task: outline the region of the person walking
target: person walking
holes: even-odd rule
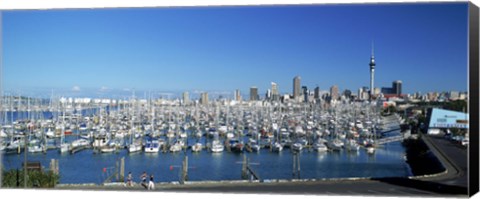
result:
[[[146,181],[147,179],[147,172],[146,174],[145,170],[141,176],[142,181],[141,185],[145,188],[147,189],[148,188],[147,185]]]
[[[131,172],[129,172],[127,178],[127,186],[131,186],[129,187],[133,186],[132,179],[133,181],[133,178]]]
[[[150,176],[150,180],[148,186],[148,190],[154,190],[155,185],[154,182],[153,174],[151,175]]]

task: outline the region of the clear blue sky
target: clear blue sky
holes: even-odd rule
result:
[[[341,90],[350,89],[355,93],[358,88],[369,85],[369,60],[372,39],[375,43],[376,71],[375,87],[390,87],[393,80],[403,80],[403,91],[407,93],[452,90],[467,91],[467,3],[432,3],[428,4],[338,5],[295,6],[221,7],[106,9],[63,10],[3,11],[3,46],[4,84],[6,90],[47,90],[54,89],[81,92],[89,90],[98,93],[108,89],[126,90],[130,89],[162,91],[232,91],[239,88],[246,95],[250,86],[257,86],[262,96],[270,86],[270,82],[277,82],[281,93],[292,93],[293,76],[301,76],[301,84],[313,89],[317,85],[324,91],[337,84]]]

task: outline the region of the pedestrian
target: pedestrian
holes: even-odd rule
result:
[[[133,182],[132,184],[133,178],[131,172],[129,172],[127,178],[127,186],[133,186]]]
[[[146,174],[145,170],[141,176],[142,181],[141,185],[145,188],[147,189],[148,188],[146,183],[147,177],[147,172]]]
[[[153,174],[151,175],[150,176],[150,180],[148,186],[148,190],[154,190],[154,185],[155,187],[154,182]]]

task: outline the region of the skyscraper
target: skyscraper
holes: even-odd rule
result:
[[[331,87],[330,90],[330,95],[332,100],[337,100],[339,96],[339,91],[338,86],[335,85]]]
[[[302,92],[303,98],[303,102],[308,102],[308,97],[309,93],[308,95],[308,90],[307,86],[302,86]]]
[[[190,103],[189,94],[188,92],[184,92],[183,95],[183,104],[189,104]]]
[[[316,88],[315,86],[314,93],[314,99],[316,100],[320,99],[320,89],[318,85]]]
[[[372,100],[374,92],[374,73],[375,65],[374,51],[374,47],[372,42],[372,49],[370,61],[369,65],[370,67],[370,100]]]
[[[201,94],[200,103],[204,105],[208,105],[208,100],[209,102],[208,97],[208,93],[206,92],[202,93]]]
[[[241,94],[239,89],[236,89],[235,92],[235,101],[241,101],[242,99],[241,98]]]
[[[275,101],[279,100],[279,95],[278,86],[275,82],[271,82],[271,98],[274,102]]]
[[[398,81],[394,81],[392,84],[392,89],[393,93],[395,93],[397,95],[401,95],[402,93],[402,81],[400,80],[396,80]]]
[[[258,88],[256,87],[251,87],[250,90],[250,101],[255,101],[259,100],[258,92]]]
[[[301,89],[300,91],[301,87],[300,83],[301,79],[300,76],[296,76],[295,78],[294,76],[293,83],[293,97],[295,100],[299,100],[297,99],[299,98],[301,94]]]

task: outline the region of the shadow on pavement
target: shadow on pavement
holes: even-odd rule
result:
[[[424,181],[399,177],[393,177],[391,178],[374,178],[371,180],[395,185],[400,186],[418,189],[421,190],[443,194],[467,195],[468,193],[468,188],[466,187],[452,185],[448,185],[429,181]]]

